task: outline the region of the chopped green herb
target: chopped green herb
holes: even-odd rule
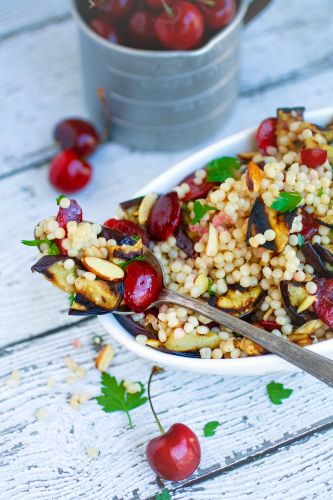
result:
[[[171,500],[171,498],[172,498],[168,489],[166,488],[164,488],[160,493],[156,494],[155,499],[156,500]]]
[[[217,296],[217,294],[213,289],[212,291],[212,287],[213,283],[211,278],[208,278],[208,292],[211,298],[212,297]]]
[[[217,429],[221,424],[220,422],[216,421],[211,421],[207,423],[206,423],[204,427],[204,437],[211,437],[215,435]]]
[[[195,224],[201,220],[208,211],[214,211],[218,210],[214,207],[204,204],[202,205],[198,200],[194,202],[193,210],[194,212],[194,216],[192,220],[191,219],[191,224]]]
[[[297,246],[300,248],[303,244],[305,240],[305,237],[301,234],[299,233],[297,236],[298,240],[297,242]]]
[[[136,241],[138,241],[142,238],[138,235],[133,235],[130,237]]]
[[[282,213],[289,212],[290,212],[296,209],[302,200],[302,196],[297,192],[280,192],[280,196],[272,203],[271,208]]]
[[[131,262],[136,261],[143,261],[144,259],[144,257],[142,256],[137,256],[127,261],[124,261],[116,264],[123,269],[125,269]]]
[[[127,415],[130,428],[133,428],[133,424],[129,412],[134,409],[146,403],[148,399],[147,397],[143,396],[145,389],[142,383],[140,382],[141,389],[138,393],[131,394],[126,391],[123,379],[119,384],[115,377],[103,372],[101,376],[101,395],[96,398],[97,402],[101,405],[103,410],[106,412],[124,411]]]
[[[75,300],[75,293],[73,292],[72,291],[68,297],[68,301],[70,306],[72,306]]]
[[[240,162],[237,158],[225,156],[226,157],[221,157],[213,160],[207,164],[206,168],[207,172],[207,180],[210,182],[216,182],[223,183],[228,178],[235,178],[235,170],[239,170],[240,166]]]
[[[39,247],[42,243],[46,243],[48,246],[48,254],[51,255],[59,255],[60,253],[59,249],[57,245],[54,241],[46,240],[34,239],[36,240],[21,240],[21,243],[28,246],[37,246]]]
[[[318,190],[317,195],[319,197],[320,197],[324,194],[323,187],[322,187]]]
[[[293,391],[294,390],[290,389],[284,388],[283,384],[272,381],[267,385],[267,392],[271,402],[277,405],[281,404],[283,399],[285,399],[289,398]]]
[[[66,197],[65,196],[65,195],[62,194],[60,195],[56,198],[56,201],[57,205],[60,205],[61,200]]]

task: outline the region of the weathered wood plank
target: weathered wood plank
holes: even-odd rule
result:
[[[69,4],[68,0],[48,0],[46,3],[45,0],[36,0],[32,3],[25,0],[2,0],[0,4],[0,41],[7,38],[17,36],[24,32],[38,29],[52,23],[60,22],[69,15]]]
[[[2,353],[0,369],[0,426],[2,438],[0,445],[2,488],[6,498],[58,498],[75,499],[82,495],[91,498],[96,498],[143,499],[155,494],[161,488],[145,462],[144,451],[147,440],[157,433],[147,405],[133,412],[135,431],[126,430],[126,416],[119,413],[105,414],[92,399],[75,411],[66,402],[73,392],[87,391],[93,396],[98,394],[99,374],[93,367],[94,352],[90,343],[92,334],[104,333],[97,321],[93,320],[53,336],[24,343]],[[280,375],[278,380],[294,390],[292,396],[280,406],[275,406],[268,400],[265,387],[272,377],[222,379],[218,377],[167,371],[154,380],[153,392],[155,404],[166,427],[176,421],[184,421],[200,435],[203,457],[198,476],[247,460],[265,451],[276,448],[276,444],[290,441],[294,437],[332,419],[333,393],[323,385],[304,374]],[[177,487],[179,498],[192,498],[192,492],[213,491],[213,497],[226,480],[230,500],[237,489],[239,498],[246,495],[259,468],[251,464],[255,473],[246,475],[246,481],[227,479],[231,474],[240,477],[242,469],[236,469],[223,476],[223,483],[215,483],[209,491],[209,482],[181,490],[180,485],[168,483],[171,489]],[[146,381],[150,370],[150,365],[116,345],[116,354],[110,371],[118,377]],[[277,459],[278,466],[270,476],[266,472],[260,476],[259,490],[283,491],[279,481],[290,471],[300,467],[299,452],[286,454],[288,459]],[[332,435],[327,433],[321,438],[322,448],[316,446],[307,459],[303,477],[304,481],[310,480],[315,466],[319,464],[319,448],[328,461],[326,437]],[[73,385],[66,384],[65,379],[70,373],[64,365],[65,356],[71,356],[83,367],[87,369],[87,376]],[[222,424],[215,437],[205,439],[202,435],[203,423],[216,418]],[[21,370],[22,378],[17,388],[10,388],[3,384],[13,369]],[[36,412],[42,407],[47,407],[50,417],[44,421],[36,421]],[[86,456],[87,447],[98,447],[101,455],[94,461]],[[58,383],[52,390],[47,388],[46,381],[53,377]],[[317,481],[324,485],[323,474],[329,479],[326,465]],[[74,337],[80,339],[83,345],[78,349],[73,348]],[[275,457],[262,460],[264,470],[269,470],[265,460],[275,460]]]
[[[50,26],[3,41],[0,57],[0,66],[7,69],[0,74],[0,92],[6,97],[2,111],[6,126],[2,132],[3,149],[0,155],[0,168],[2,173],[39,161],[50,154],[52,143],[51,132],[56,121],[69,114],[87,115],[81,85],[75,25],[70,20]],[[317,76],[317,87],[306,87],[306,104],[324,106],[326,96],[331,95],[332,75],[326,71],[331,65],[333,34],[329,24],[321,21],[333,15],[333,3],[329,0],[319,0],[314,10],[312,1],[294,2],[287,21],[284,0],[276,0],[260,17],[249,25],[244,33],[241,77],[242,83],[241,95],[250,97],[271,87],[299,79]],[[253,101],[240,99],[229,126],[221,128],[220,136],[257,121],[258,108],[246,108]],[[283,104],[288,97],[283,86],[279,89],[279,98],[276,103],[269,94],[263,108],[272,111],[276,104]],[[294,89],[293,101],[300,99],[298,90],[302,89],[303,85],[300,81]],[[309,32],[314,34],[309,44]],[[312,94],[322,97],[316,100]]]

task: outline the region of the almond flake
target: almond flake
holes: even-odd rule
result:
[[[247,167],[246,174],[246,182],[247,186],[250,191],[259,191],[261,186],[261,182],[263,178],[263,173],[261,169],[259,168],[257,164],[251,161],[248,165]]]
[[[101,372],[106,371],[110,364],[113,358],[115,353],[111,345],[106,343],[96,357],[95,365],[97,369]]]

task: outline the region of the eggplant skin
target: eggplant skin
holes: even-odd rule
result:
[[[325,247],[317,244],[306,243],[302,245],[301,250],[305,258],[307,263],[311,265],[314,269],[316,276],[320,277],[329,278],[333,278],[333,271],[328,268],[325,262],[331,265],[333,257],[330,251],[330,246]]]
[[[77,277],[74,284],[76,290],[75,301],[86,307],[90,314],[102,314],[114,310],[120,303],[122,299],[124,285],[123,282],[115,283],[97,279],[93,281],[90,281],[82,277]]]
[[[67,270],[60,264],[69,258],[63,255],[58,255],[54,256],[50,255],[46,255],[37,261],[31,268],[32,272],[37,272],[43,274],[47,280],[51,282],[53,285],[67,293],[75,292],[75,288],[74,285],[69,285],[66,280],[67,275],[72,273],[79,267],[81,267],[78,261],[75,261],[75,266],[72,270]]]
[[[135,245],[124,244],[122,245],[116,245],[108,248],[108,252],[109,258],[114,259],[130,260],[136,257],[143,255],[143,244],[141,239],[137,240],[139,241],[135,241]]]
[[[106,240],[110,239],[114,239],[118,245],[122,246],[123,245],[129,245],[134,246],[137,242],[137,240],[123,233],[116,229],[107,227],[106,226],[102,226],[102,232],[101,230],[100,236],[101,236],[107,239]]]
[[[187,235],[186,229],[186,225],[184,220],[183,219],[176,229],[174,233],[174,235],[176,239],[176,243],[177,247],[181,249],[188,257],[193,257],[194,253],[194,243],[192,239]]]
[[[266,241],[261,247],[271,251],[279,253],[282,252],[287,245],[293,221],[297,214],[297,209],[291,212],[280,213],[265,205],[265,204],[261,197],[258,197],[255,202],[252,208],[248,221],[247,235],[246,236],[247,245],[249,245],[249,239],[260,233],[263,234],[266,230],[271,229],[275,231],[276,236],[273,241]]]
[[[217,297],[216,302],[216,307],[234,316],[243,317],[255,311],[259,306],[264,296],[264,290],[259,286],[247,288],[243,288],[239,286],[235,287],[230,287],[225,295]]]
[[[280,289],[284,305],[287,312],[289,316],[292,321],[293,325],[302,325],[311,320],[317,317],[313,312],[306,310],[302,312],[298,313],[297,309],[308,296],[308,292],[306,290],[305,283],[294,281],[281,280],[280,285]]]
[[[327,215],[329,216],[313,217],[315,221],[319,223],[319,224],[330,228],[333,229],[333,215]]]

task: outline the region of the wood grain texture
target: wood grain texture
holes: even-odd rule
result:
[[[120,413],[105,414],[92,399],[76,410],[69,407],[67,400],[73,392],[87,392],[93,396],[99,393],[99,373],[93,367],[94,350],[91,345],[91,335],[104,333],[96,319],[54,335],[28,342],[2,352],[0,372],[0,428],[3,432],[0,447],[0,476],[4,498],[56,498],[75,499],[82,495],[86,498],[143,499],[153,496],[161,487],[146,463],[144,452],[147,440],[155,435],[157,430],[147,405],[133,411],[134,431],[128,430],[126,416]],[[322,471],[314,485],[320,483],[323,492],[324,480],[330,481],[329,464],[331,453],[328,440],[332,433],[327,426],[333,427],[332,410],[333,392],[304,374],[280,375],[278,380],[294,390],[292,396],[280,406],[273,405],[266,395],[266,386],[272,376],[222,379],[214,376],[167,371],[158,376],[153,383],[154,402],[163,422],[167,426],[176,421],[182,421],[191,426],[199,436],[202,444],[202,463],[194,479],[227,468],[225,473],[212,481],[190,487],[168,483],[168,487],[178,492],[175,498],[200,498],[200,494],[208,488],[209,493],[202,498],[218,498],[218,490],[222,491],[226,482],[225,498],[245,497],[249,492],[269,492],[272,482],[277,485],[279,480],[290,472],[296,484],[299,479],[296,472],[309,468],[306,479],[310,480],[312,472],[321,464],[320,451],[328,462],[322,464]],[[119,378],[146,381],[150,370],[150,364],[135,357],[116,345],[116,355],[109,371]],[[72,385],[65,384],[65,379],[70,373],[64,365],[65,356],[71,356],[83,367],[87,369],[87,377]],[[293,441],[298,435],[309,432],[308,443],[313,442],[313,450],[306,451],[306,464],[301,461],[303,445],[293,444],[294,452],[282,452],[277,446]],[[213,438],[202,437],[204,422],[217,418],[222,424]],[[16,389],[8,388],[4,383],[14,368],[22,372],[21,382]],[[86,451],[90,446],[100,449],[100,456],[94,460],[88,459]],[[48,408],[49,418],[43,421],[36,420],[36,412],[42,407]],[[327,429],[319,438],[311,437],[316,427]],[[50,377],[58,382],[52,390],[47,388],[46,383]],[[73,347],[74,337],[84,344],[78,350]],[[271,452],[272,456],[257,460],[251,465],[251,460]],[[285,487],[281,483],[281,497]],[[243,468],[247,471],[241,476]]]
[[[329,0],[320,0],[313,10],[311,0],[296,0],[286,16],[286,5],[284,0],[275,0],[258,18],[248,25],[244,33],[241,73],[241,96],[229,124],[221,124],[221,131],[213,140],[250,125],[255,125],[267,112],[273,113],[276,105],[285,104],[285,100],[299,103],[304,85],[301,80],[316,77],[316,86],[306,85],[306,100],[300,102],[312,107],[326,104],[332,89],[332,70],[327,73],[328,68],[332,68],[332,48],[333,34],[329,24],[321,21],[333,15],[333,3]],[[0,155],[0,173],[5,173],[32,164],[39,163],[53,152],[51,132],[55,123],[68,114],[86,116],[86,109],[82,92],[76,31],[73,21],[69,19],[60,23],[40,28],[30,34],[25,32],[1,43],[0,65],[7,70],[0,73],[0,92],[5,98],[2,113],[6,121],[6,127],[2,132],[4,145]],[[275,87],[278,92],[277,102],[268,95],[266,100],[261,93]],[[253,106],[251,96],[263,97],[262,106]],[[294,80],[296,85],[290,87],[290,94],[285,92],[284,85]],[[180,158],[187,152],[180,152]],[[19,60],[19,64],[11,63]]]

